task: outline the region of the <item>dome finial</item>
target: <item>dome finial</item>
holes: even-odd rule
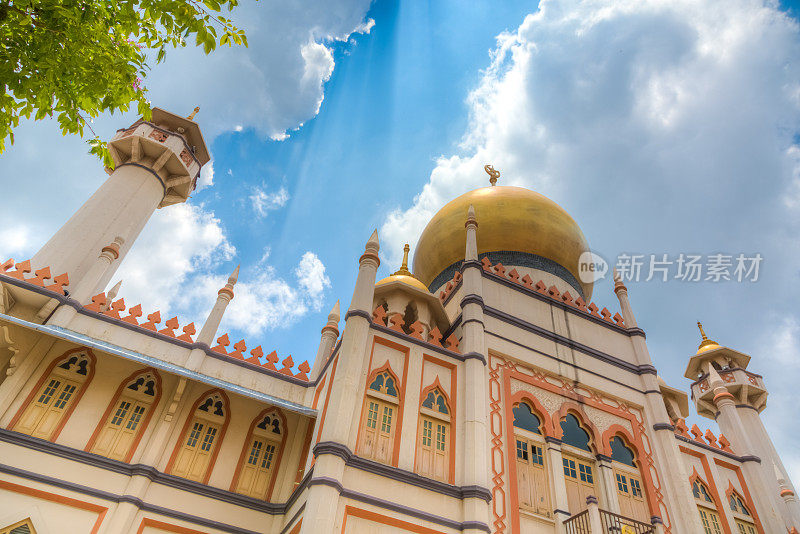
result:
[[[697,325],[700,331],[702,338],[702,340],[698,348],[697,354],[710,350],[720,348],[719,344],[715,341],[711,340],[707,337],[702,325],[698,320]]]
[[[198,105],[197,107],[195,107],[193,111],[190,115],[186,117],[189,120],[193,120],[195,115],[199,112],[200,109]]]
[[[408,269],[408,259],[410,248],[409,244],[405,244],[404,249],[404,253],[402,263],[400,269],[391,275],[400,275],[413,276],[411,272]]]
[[[705,333],[701,322],[699,321],[698,320],[697,325],[700,331],[702,338],[703,342],[704,341],[708,339]]]
[[[491,186],[495,186],[499,176],[500,176],[500,171],[495,170],[492,165],[487,164],[484,167],[485,172],[491,177],[489,179]]]

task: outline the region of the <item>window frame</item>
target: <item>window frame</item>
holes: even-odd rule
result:
[[[287,438],[289,431],[286,417],[282,410],[276,407],[270,407],[261,411],[251,422],[230,486],[230,491],[236,493],[271,502],[276,482],[280,473],[283,453],[286,447]],[[252,442],[258,436],[263,436],[265,442],[272,442],[276,444],[276,449],[271,472],[271,476],[266,493],[263,498],[241,493],[238,488],[242,472],[250,455]],[[280,438],[276,439],[267,431],[258,428],[258,424],[262,422],[268,416],[275,417],[280,421],[281,431]]]
[[[82,377],[78,386],[69,399],[69,404],[63,411],[59,417],[59,421],[47,437],[37,438],[55,442],[91,383],[94,377],[97,359],[93,351],[86,347],[79,347],[64,352],[53,359],[27,396],[8,425],[9,429],[21,432],[17,428],[26,412],[36,403],[36,399],[42,394],[44,385],[55,375],[75,381],[75,378],[59,367],[70,360],[75,354],[86,357],[88,361],[86,375],[73,374]],[[27,435],[34,435],[23,432]]]
[[[177,461],[195,421],[199,419],[219,426],[219,430],[216,434],[214,449],[211,454],[203,476],[199,483],[207,484],[214,468],[217,457],[221,448],[230,419],[230,403],[226,393],[222,389],[215,388],[204,392],[198,397],[187,414],[184,424],[175,443],[172,454],[165,470],[166,473],[183,478],[190,479],[173,473]],[[224,413],[221,417],[206,413],[199,409],[202,403],[215,395],[219,395],[223,404]]]
[[[421,476],[442,482],[452,483],[454,478],[454,471],[453,467],[455,450],[453,449],[455,444],[452,418],[453,408],[450,399],[439,382],[438,375],[432,384],[422,389],[419,399],[419,407],[415,437],[414,471]],[[424,435],[426,418],[432,422],[430,441],[431,454],[437,454],[438,446],[438,429],[436,425],[443,425],[445,430],[445,442],[443,451],[444,471],[444,477],[437,477],[432,473],[422,473],[421,451],[424,446]],[[430,393],[437,394],[443,398],[448,413],[444,414],[437,410],[422,406]]]
[[[400,381],[387,361],[384,365],[374,370],[368,375],[364,388],[364,394],[356,444],[356,454],[364,458],[383,463],[374,453],[370,456],[365,456],[363,442],[369,427],[366,425],[370,399],[374,399],[378,405],[378,409],[375,432],[380,433],[383,419],[387,405],[393,409],[391,428],[389,433],[390,437],[391,454],[386,464],[396,466],[399,455],[399,443],[402,426],[404,385]],[[371,384],[376,380],[377,376],[384,373],[388,374],[394,381],[394,387],[397,392],[397,397],[370,388]]]
[[[146,400],[148,405],[146,414],[138,421],[138,427],[135,431],[135,436],[124,457],[121,461],[129,463],[135,453],[140,442],[146,431],[153,416],[159,405],[163,388],[160,373],[154,368],[150,367],[143,369],[137,370],[121,382],[98,423],[84,450],[94,454],[101,454],[93,451],[99,437],[118,407],[123,397],[131,397],[141,401]],[[128,391],[130,385],[140,377],[146,377],[149,373],[155,381],[155,394],[151,397],[142,392]]]

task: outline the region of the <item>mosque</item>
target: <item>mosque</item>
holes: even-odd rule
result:
[[[338,301],[322,328],[314,361],[297,364],[288,356],[219,331],[220,321],[235,295],[238,269],[228,278],[208,316],[188,325],[120,297],[118,285],[105,290],[153,212],[187,200],[209,155],[197,122],[156,108],[150,117],[118,131],[108,144],[116,165],[105,182],[30,260],[3,262],[0,279],[0,534],[121,533],[427,534],[530,533],[587,534],[798,534],[800,511],[796,491],[759,415],[766,407],[767,385],[749,356],[703,336],[698,349],[687,347],[688,392],[668,385],[658,375],[622,279],[615,280],[615,306],[592,303],[593,284],[580,281],[579,258],[589,248],[579,226],[561,207],[538,193],[521,188],[492,183],[451,200],[428,223],[413,251],[394,274],[376,282],[380,244],[375,231],[366,241],[349,307],[341,314]],[[720,435],[686,424],[691,399],[697,414],[717,421]]]

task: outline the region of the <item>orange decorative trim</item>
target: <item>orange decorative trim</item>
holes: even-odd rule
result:
[[[793,496],[795,495],[793,491],[787,488],[782,490],[781,489],[780,496],[783,497],[789,496]]]
[[[395,527],[405,531],[417,534],[444,534],[444,532],[431,529],[420,525],[359,508],[350,505],[346,505],[342,525],[341,533],[344,534],[346,530],[347,517],[357,517],[381,524]]]
[[[131,445],[123,461],[129,463],[151,419],[158,406],[161,397],[162,389],[162,384],[160,375],[155,368],[149,367],[133,373],[123,380],[116,390],[115,394],[101,418],[95,430],[91,436],[84,450],[90,452],[112,411],[118,402],[127,384],[139,375],[148,373],[152,373],[156,381],[157,390],[143,422],[139,426],[136,436]]]
[[[222,287],[218,292],[218,296],[219,294],[220,296],[224,294],[228,295],[231,300],[234,298],[234,292],[230,289],[226,287]]]
[[[749,509],[750,512],[757,530],[760,534],[764,534],[764,528],[760,521],[757,510],[752,499],[747,486],[740,466],[715,458],[714,461],[716,465],[726,468],[735,472],[744,496],[740,495]]]
[[[690,477],[689,482],[691,492],[691,486],[694,481],[699,479],[710,491],[712,499],[713,499],[725,534],[732,534],[732,532],[722,505],[718,490],[714,481],[707,458],[704,454],[692,450],[680,444],[679,449],[684,453],[699,459],[703,468],[705,479],[701,478],[694,468],[693,473]]]
[[[275,483],[279,473],[283,453],[285,448],[287,436],[289,430],[287,424],[286,419],[282,411],[276,407],[272,407],[262,410],[252,421],[237,464],[229,490],[236,493],[236,488],[245,459],[247,456],[250,443],[253,436],[256,425],[266,416],[272,414],[277,414],[281,422],[283,430],[281,435],[280,448],[275,463],[275,467],[269,485],[266,497],[266,502],[271,502],[271,498]]]
[[[213,388],[205,392],[199,396],[188,413],[186,419],[165,470],[166,473],[170,474],[183,442],[187,434],[189,426],[200,403],[209,396],[215,393],[219,393],[224,402],[225,416],[225,420],[221,428],[218,440],[214,452],[210,458],[202,483],[207,484],[209,479],[221,447],[230,419],[230,403],[227,394],[222,390],[218,388]]]
[[[496,534],[504,533],[510,527],[511,532],[519,532],[520,519],[518,507],[512,506],[507,509],[506,486],[513,502],[517,485],[505,486],[516,475],[511,468],[506,478],[506,461],[514,457],[513,442],[510,437],[513,432],[513,405],[523,399],[533,401],[524,391],[511,395],[511,378],[529,385],[556,394],[565,399],[564,404],[553,414],[549,414],[542,406],[532,402],[543,415],[544,432],[561,435],[560,417],[571,411],[582,416],[583,421],[587,420],[581,405],[587,405],[612,414],[629,421],[634,432],[632,436],[626,428],[624,433],[630,445],[636,450],[640,463],[640,471],[651,514],[663,517],[665,532],[672,532],[669,512],[665,504],[658,473],[652,454],[652,447],[646,432],[643,414],[620,399],[605,396],[580,384],[574,384],[561,377],[553,376],[534,369],[518,368],[517,364],[490,351],[489,362],[490,425],[492,450],[491,458],[492,478],[492,498],[493,527]],[[594,433],[593,440],[597,439],[598,431],[590,425],[584,425],[591,427],[590,436]],[[509,437],[503,445],[503,427]],[[526,374],[519,369],[526,369]]]
[[[326,391],[325,401],[324,401],[322,414],[319,420],[319,427],[315,441],[319,442],[326,418],[326,415],[330,397],[331,391],[333,385],[336,372],[338,366],[339,356],[338,353],[332,366],[329,385]]]
[[[115,242],[113,242],[108,245],[104,246],[101,250],[101,252],[108,252],[112,255],[114,260],[119,258],[119,245]]]
[[[316,409],[320,395],[326,383],[327,377],[326,375],[319,383],[316,388],[312,404],[312,409]]]
[[[399,457],[401,436],[406,395],[405,396],[407,380],[410,348],[403,345],[376,335],[373,340],[368,367],[368,369],[372,369],[375,345],[380,344],[399,351],[403,353],[404,357],[403,380],[399,380],[396,374],[391,367],[387,360],[381,367],[371,370],[364,385],[364,391],[362,397],[362,408],[359,420],[357,439],[360,439],[366,406],[366,402],[368,386],[377,374],[384,371],[388,371],[394,378],[396,383],[400,384],[400,389],[398,397],[398,415],[393,446],[391,465],[397,468]]]
[[[370,259],[374,260],[377,264],[376,267],[380,267],[380,260],[377,254],[369,252],[365,252],[359,259],[359,264],[360,264],[366,259]]]
[[[305,472],[305,466],[313,436],[314,426],[314,420],[309,420],[305,439],[304,437],[303,446],[298,463],[297,473],[295,479],[295,488],[301,482]]]
[[[722,399],[727,398],[735,400],[735,398],[731,393],[727,391],[723,391],[723,392],[718,393],[713,397],[713,401],[715,404],[718,400]]]
[[[438,387],[447,401],[450,412],[450,427],[451,439],[450,441],[448,481],[451,485],[455,483],[455,466],[456,447],[457,404],[457,366],[453,363],[423,353],[423,364],[420,375],[420,391],[419,402],[420,406],[428,392]],[[424,371],[424,361],[450,369],[451,374],[450,379],[450,394],[448,395],[438,380],[438,373],[432,385],[422,388],[422,378]],[[414,465],[416,468],[416,457],[417,453],[416,446],[416,432],[415,434],[415,450]],[[419,425],[419,417],[416,424]]]
[[[100,505],[83,501],[57,494],[36,489],[6,481],[0,479],[0,488],[17,493],[27,495],[62,504],[76,508],[97,513],[98,516],[89,534],[96,534],[99,530],[104,518],[108,511],[108,508]]]
[[[151,527],[177,534],[207,534],[207,532],[197,530],[165,522],[150,518],[144,518],[141,522],[137,531],[137,534],[143,534],[145,527]]]
[[[302,522],[303,518],[301,517],[297,523],[288,534],[299,534],[300,530],[301,530]]]
[[[565,400],[557,411],[552,416],[552,427],[554,431],[554,437],[560,440],[563,438],[563,430],[560,424],[562,419],[566,418],[567,415],[571,414],[577,418],[581,427],[589,435],[590,441],[589,446],[593,449],[595,453],[599,453],[603,450],[597,441],[600,433],[596,426],[592,423],[580,403],[568,400]]]
[[[72,413],[79,402],[94,376],[96,361],[96,356],[90,348],[84,347],[79,347],[67,351],[61,355],[54,358],[28,395],[19,409],[8,425],[8,429],[13,429],[18,422],[27,407],[32,403],[35,396],[56,366],[64,361],[72,354],[79,352],[85,352],[88,356],[91,364],[85,379],[76,393],[70,406],[63,414],[59,423],[53,431],[48,439],[50,442],[55,442]]]

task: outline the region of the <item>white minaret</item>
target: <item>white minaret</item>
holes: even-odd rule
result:
[[[124,241],[119,248],[119,258],[92,284],[91,295],[106,286],[124,257],[155,210],[168,205],[185,202],[194,188],[202,166],[209,161],[209,155],[198,125],[192,120],[196,111],[186,119],[155,107],[150,121],[141,119],[126,129],[118,130],[108,145],[116,166],[106,181],[30,260],[35,269],[49,266],[54,273],[67,273],[70,281],[69,289],[74,289],[87,274],[103,248],[118,239]]]

